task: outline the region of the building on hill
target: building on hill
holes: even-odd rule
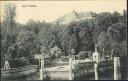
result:
[[[67,14],[62,17],[59,18],[54,22],[61,25],[66,25],[71,23],[72,22],[77,22],[77,21],[89,19],[93,18],[94,14],[93,16],[93,12],[76,12],[74,9],[73,11]]]

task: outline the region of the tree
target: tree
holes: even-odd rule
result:
[[[113,40],[120,42],[124,40],[126,40],[126,25],[123,23],[116,23],[112,25],[108,28],[107,34],[108,33],[110,39]]]
[[[118,55],[119,56],[125,55],[122,50],[124,50],[124,52],[126,52],[124,48],[125,47],[126,47],[123,42],[123,41],[127,40],[126,37],[126,25],[123,23],[117,23],[113,24],[108,28],[107,33],[109,37],[110,49],[111,51],[113,49],[114,50],[114,54]]]
[[[122,50],[121,48],[121,56],[127,56],[128,55],[127,52],[127,41],[125,40],[126,41],[122,41],[121,46]]]
[[[123,15],[121,15],[120,20],[121,23],[127,24],[127,12],[124,8],[123,13]]]
[[[26,29],[29,31],[34,31],[36,34],[39,33],[43,25],[44,27],[45,23],[46,22],[35,21],[32,19],[28,20],[28,22],[26,24]]]
[[[57,36],[58,36],[57,39],[59,41],[59,45],[57,46],[61,46],[59,47],[63,50],[62,51],[66,52],[66,55],[69,51],[69,50],[70,36],[69,37],[68,32],[67,28],[60,26],[62,27],[58,27],[57,33],[58,31]]]
[[[14,4],[8,3],[10,4],[6,4],[4,7],[4,16],[3,14],[4,17],[3,22],[1,24],[1,38],[2,36],[1,40],[1,44],[2,48],[1,47],[2,52],[1,50],[1,56],[3,57],[1,61],[4,63],[5,59],[6,60],[10,60],[10,56],[8,52],[10,47],[15,43],[15,41],[17,34],[17,30],[15,21],[16,15],[16,5]],[[9,58],[7,59],[5,57],[5,56]]]
[[[4,23],[5,21],[8,28],[9,26],[9,30],[7,30],[7,32],[14,29],[15,22],[16,14],[16,5],[11,3],[9,3],[5,5],[4,10],[5,15],[4,16]]]
[[[79,46],[80,42],[79,35],[80,29],[78,25],[78,23],[72,22],[72,23],[68,25],[68,34],[70,37],[70,43],[69,50],[74,49],[76,54],[78,54],[79,50]]]
[[[79,55],[78,59],[83,60],[86,58],[88,58],[88,52],[86,51],[82,51],[77,55]]]
[[[42,28],[38,35],[38,39],[41,44],[42,51],[45,53],[50,53],[50,50],[53,45],[54,45],[55,41],[55,37],[52,33],[52,30],[50,26],[48,24],[46,27],[42,27]]]
[[[76,50],[76,54],[81,51],[86,51],[84,50],[89,51],[95,50],[94,49],[94,45],[92,37],[93,36],[92,33],[92,29],[91,29],[93,25],[90,23],[93,23],[93,20],[87,19],[88,20],[83,20],[78,22],[72,23],[68,26],[69,28],[69,33],[68,33],[71,39],[72,39],[72,43],[71,46]]]
[[[97,27],[99,31],[106,31],[109,26],[113,23],[112,20],[112,14],[109,12],[103,12],[99,14],[95,17],[95,22],[94,23],[96,27],[96,29]]]
[[[109,54],[109,38],[106,32],[104,31],[102,31],[99,36],[98,39],[98,44],[97,42],[99,49],[99,51],[102,56],[106,56],[104,55]]]
[[[90,51],[94,50],[94,44],[92,38],[92,33],[88,30],[90,29],[86,27],[84,28],[80,31],[79,36],[81,41],[80,42],[80,51]]]
[[[93,39],[94,43],[97,43],[98,41],[98,39],[97,39],[99,35],[102,31],[105,31],[106,32],[109,26],[111,26],[113,24],[113,20],[112,16],[114,16],[109,12],[104,12],[97,14],[97,15],[93,21],[92,24],[93,24],[92,27],[93,25],[92,29]]]
[[[11,4],[6,4],[4,7],[4,13],[5,13],[2,27],[4,35],[5,36],[3,36],[5,40],[9,40],[8,45],[12,45],[15,41],[15,38],[17,34],[16,30],[16,28],[17,30],[15,21],[16,15],[16,6],[17,5],[13,4],[9,3]]]
[[[17,44],[20,50],[18,50],[23,52],[20,52],[20,56],[19,57],[25,56],[24,57],[30,56],[35,54],[35,49],[36,51],[35,47],[36,43],[35,42],[35,33],[32,31],[21,31],[17,37]]]
[[[112,16],[113,18],[113,23],[118,23],[120,19],[121,14],[119,12],[115,11],[112,15],[114,16]]]
[[[111,43],[111,47],[113,50],[114,57],[115,56],[121,56],[121,44],[118,42],[114,41],[112,42]]]
[[[33,59],[34,57],[34,55],[36,52],[37,47],[36,49],[37,42],[34,41],[36,41],[35,37],[35,33],[33,31],[29,31],[24,30],[20,31],[20,32],[16,39],[16,43],[8,47],[7,53],[10,58],[9,60],[10,62],[11,67],[21,67],[27,65],[31,63],[29,58]]]

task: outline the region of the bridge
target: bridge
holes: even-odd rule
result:
[[[89,61],[91,62],[87,62],[84,60],[77,60],[71,57],[69,57],[69,62],[67,62],[67,65],[53,67],[47,68],[44,67],[44,57],[38,56],[38,59],[40,63],[39,62],[40,66],[40,73],[39,77],[40,75],[40,80],[45,80],[43,79],[49,78],[51,80],[78,80],[83,78],[84,76],[84,78],[90,74],[93,74],[95,77],[95,79],[99,79],[98,73],[99,71],[102,72],[106,69],[115,69],[116,66],[116,71],[118,75],[119,73],[120,77],[116,77],[119,76],[114,74],[115,76],[113,76],[118,78],[115,79],[121,79],[122,75],[120,75],[123,72],[120,73],[118,68],[120,67],[120,63],[124,63],[121,61],[119,64],[119,58],[118,60],[116,56],[114,60],[115,61],[102,62],[98,63],[91,61],[93,62]],[[39,66],[37,65],[30,65],[28,66],[16,68],[7,69],[5,70],[6,69],[1,69],[1,73],[2,77],[17,77],[29,75],[35,72],[37,72],[37,70]],[[126,75],[127,74],[123,75],[126,79]],[[128,67],[128,66],[125,66],[125,63],[123,67]],[[124,61],[127,62],[127,60]],[[126,59],[125,57],[124,59]],[[115,60],[116,58],[116,62]],[[114,63],[115,62],[117,63]]]

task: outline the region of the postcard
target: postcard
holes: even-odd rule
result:
[[[17,81],[22,80],[20,81],[35,80],[128,80],[128,64],[127,41],[127,0],[1,0],[0,3],[1,7],[0,8],[0,14],[1,22],[0,20],[1,28],[0,26],[1,34],[0,32],[1,38],[1,81]]]

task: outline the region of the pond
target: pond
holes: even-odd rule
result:
[[[5,78],[7,79],[4,78],[0,78],[3,79],[0,81],[18,81],[22,80],[20,81],[33,80],[40,80],[40,75],[39,71],[37,72],[36,72],[27,76],[21,77],[20,77],[13,79],[12,78],[10,79]],[[113,76],[114,78],[113,73],[111,73],[109,74],[99,75],[99,80],[113,80]],[[82,79],[81,77],[81,79],[84,80],[94,80],[94,74],[93,74],[89,76]],[[80,79],[79,79],[79,80],[80,80]]]

